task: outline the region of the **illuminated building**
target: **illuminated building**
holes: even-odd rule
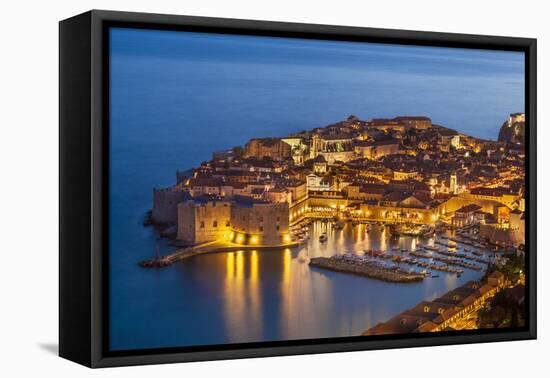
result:
[[[230,200],[217,201],[209,199],[196,199],[178,204],[178,212],[177,239],[193,244],[217,240],[246,245],[279,245],[289,243],[289,208],[288,203],[273,203],[262,201],[256,201],[245,198],[238,198]]]
[[[248,157],[259,157],[257,158],[269,157],[275,160],[282,160],[286,158],[290,158],[292,155],[291,146],[278,138],[259,138],[255,139],[252,139],[246,144],[245,149],[245,156]]]

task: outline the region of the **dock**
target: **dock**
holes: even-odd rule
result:
[[[178,249],[172,253],[145,260],[139,262],[138,265],[145,268],[157,268],[166,267],[183,260],[194,256],[212,253],[253,250],[287,248],[291,248],[299,245],[299,242],[292,242],[281,245],[259,245],[255,246],[247,245],[242,245],[220,241],[212,241],[192,246]]]
[[[409,272],[398,269],[394,269],[361,262],[349,261],[345,259],[338,259],[333,257],[329,258],[323,257],[315,257],[310,260],[309,265],[333,271],[354,274],[389,282],[400,283],[408,283],[422,281],[425,277],[425,275],[419,273]]]

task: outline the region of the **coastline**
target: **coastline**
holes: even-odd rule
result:
[[[461,286],[449,291],[440,297],[431,301],[421,301],[417,305],[402,312],[364,331],[360,336],[385,335],[394,334],[451,331],[463,329],[472,329],[463,320],[477,313],[485,303],[501,290],[507,287],[511,284],[500,271],[494,271],[485,280],[475,281],[470,281]]]

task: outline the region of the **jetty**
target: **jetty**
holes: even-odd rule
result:
[[[336,255],[328,258],[324,257],[315,257],[310,259],[309,265],[333,271],[354,274],[389,282],[404,283],[408,283],[421,281],[425,278],[424,274],[406,271],[392,267],[387,267],[377,264],[370,260],[348,257],[340,255]]]
[[[144,260],[139,262],[138,265],[145,268],[159,268],[169,266],[177,262],[194,256],[212,253],[252,250],[272,249],[283,248],[293,248],[301,243],[297,241],[293,241],[282,245],[274,245],[264,246],[260,245],[256,246],[244,245],[220,241],[211,241],[184,248],[180,248],[171,253],[165,255],[161,255],[157,252],[156,256],[150,259]]]

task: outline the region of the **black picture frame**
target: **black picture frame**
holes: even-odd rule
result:
[[[94,10],[59,22],[59,87],[60,167],[59,282],[59,356],[90,367],[101,367],[289,355],[488,342],[536,339],[536,73],[536,39],[335,26],[123,12]],[[233,34],[293,37],[342,41],[357,41],[428,46],[521,51],[525,53],[526,147],[526,283],[527,327],[520,329],[440,332],[433,334],[399,335],[269,342],[206,347],[169,348],[110,353],[107,348],[108,334],[108,231],[109,107],[108,36],[107,29],[112,26],[125,26],[135,28],[197,31]]]

